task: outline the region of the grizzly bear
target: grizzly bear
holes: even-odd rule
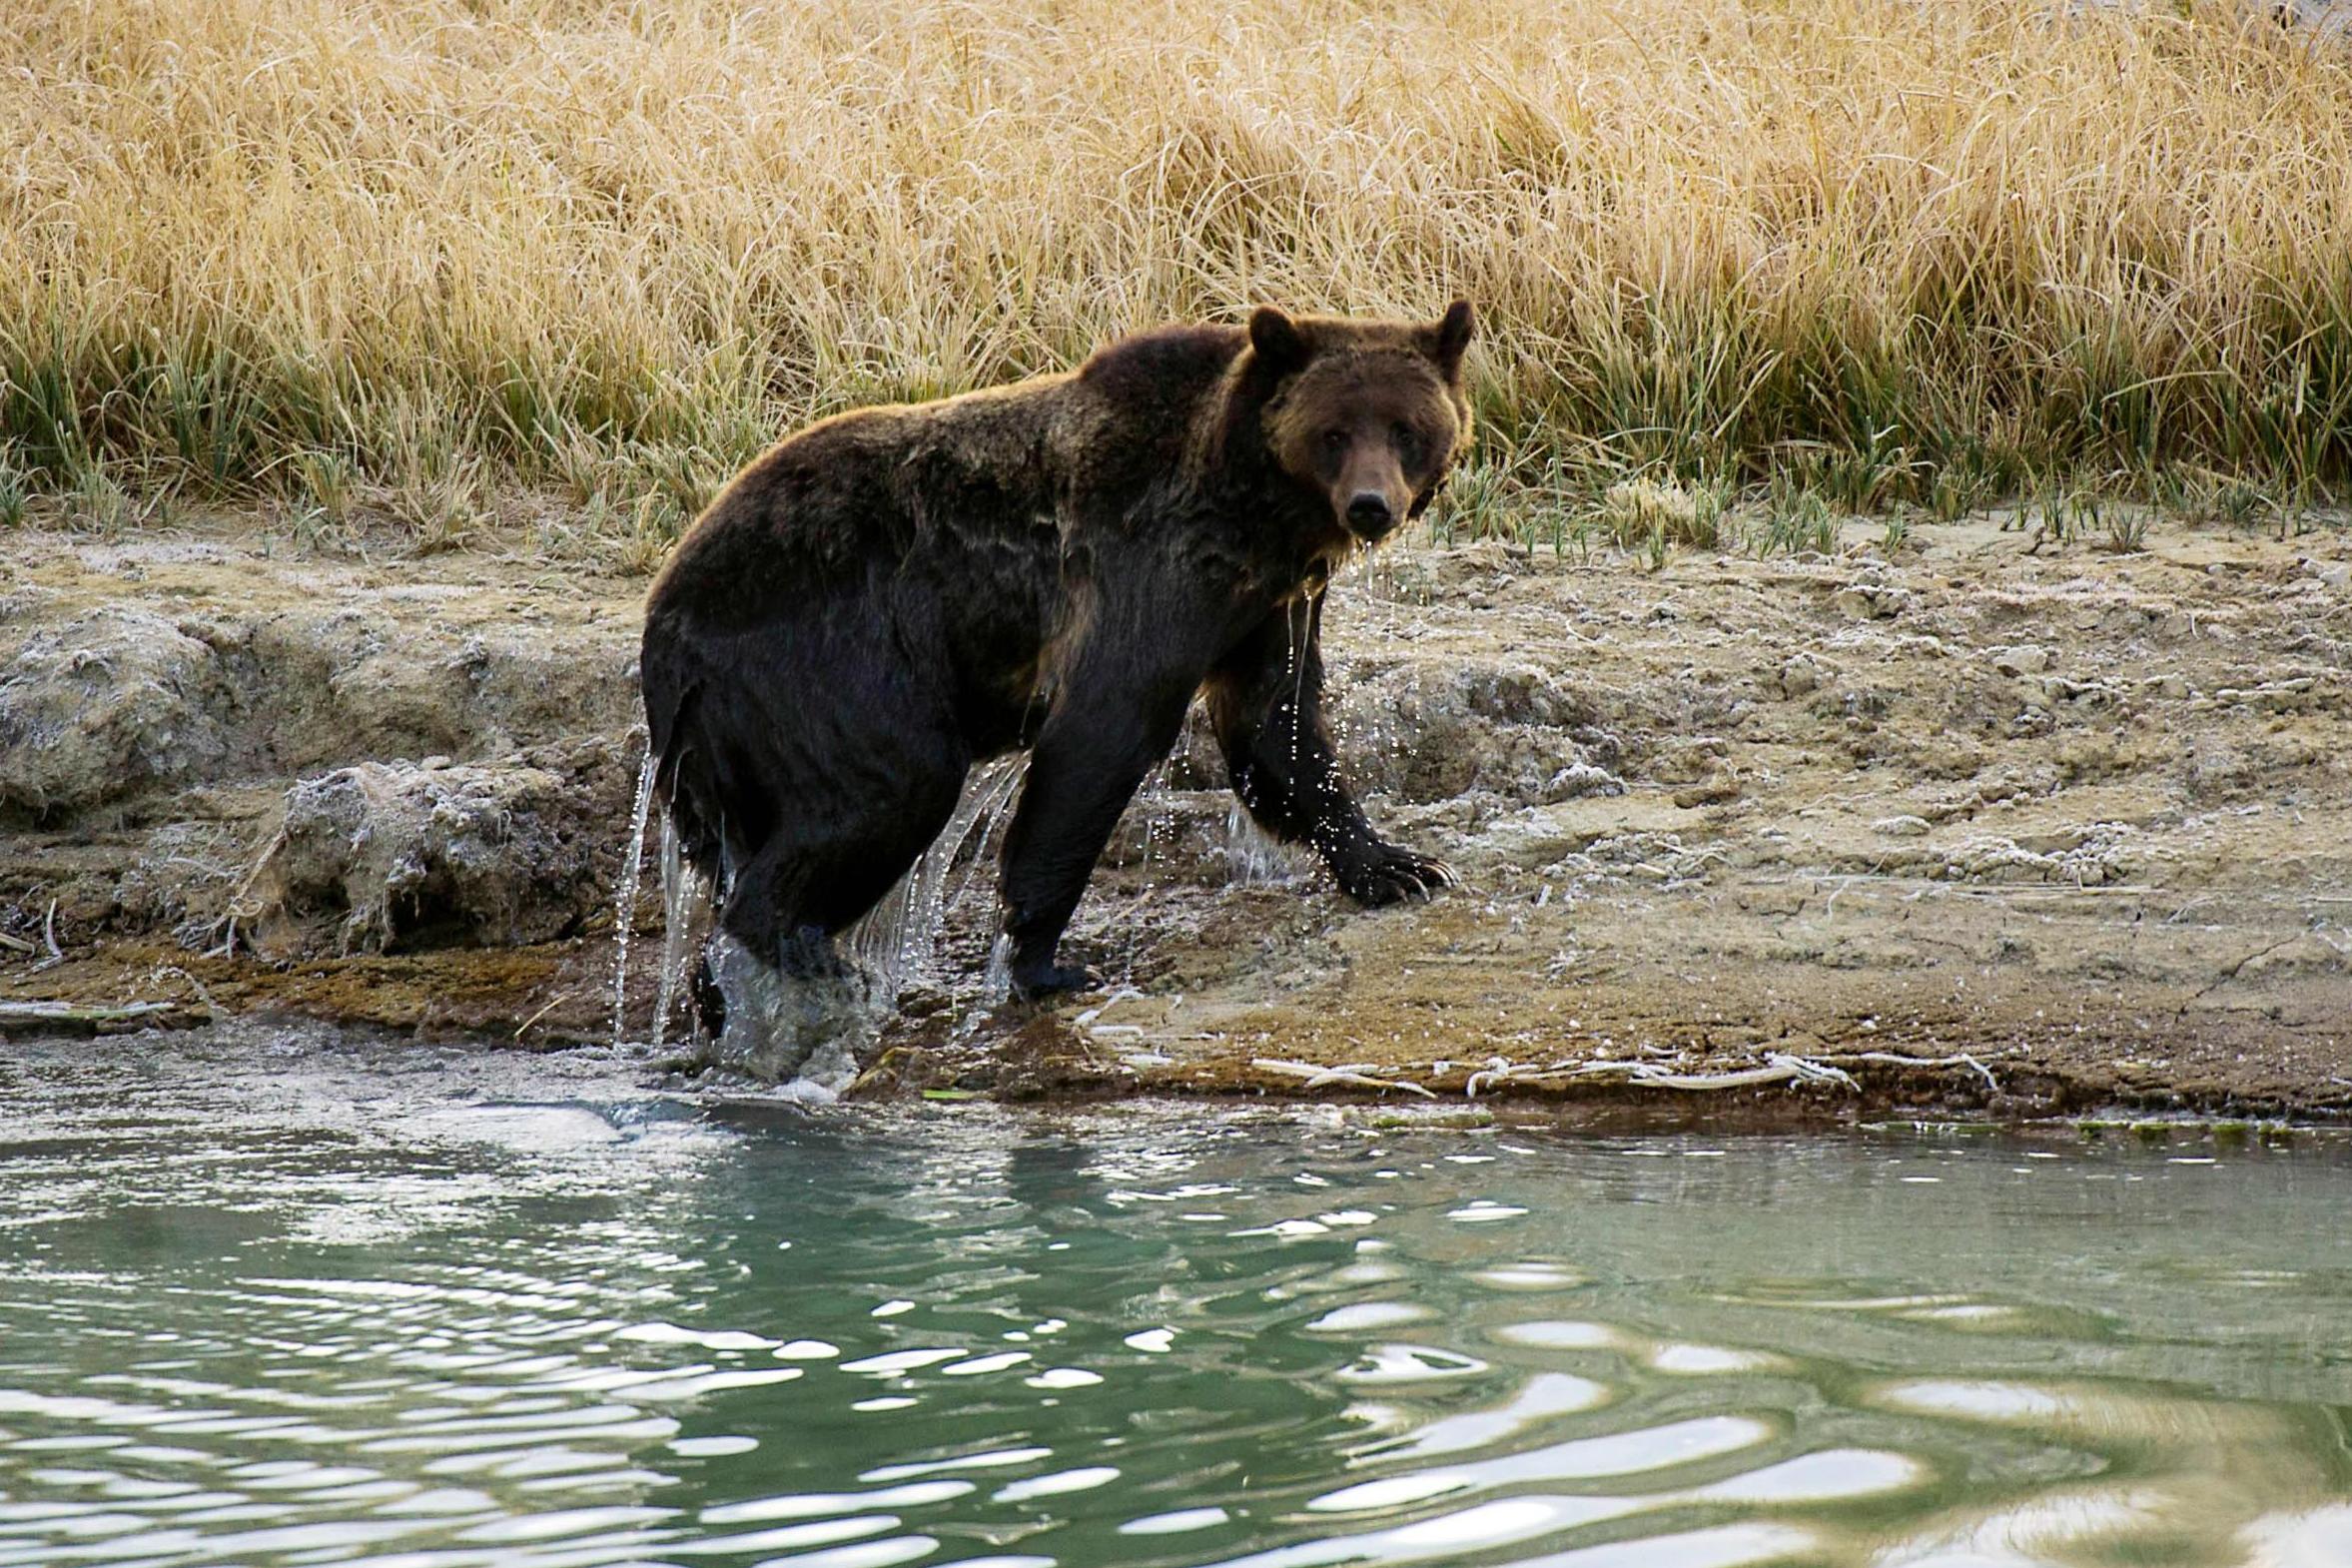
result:
[[[1147,774],[1172,750],[1193,698],[1201,694],[1234,791],[1256,822],[1280,839],[1312,846],[1351,898],[1375,906],[1451,883],[1447,866],[1383,840],[1343,785],[1321,709],[1321,593],[1334,567],[1423,512],[1471,433],[1461,366],[1474,326],[1467,301],[1432,323],[1362,322],[1256,310],[1246,327],[1175,326],[1116,341],[1070,372],[927,403],[863,408],[820,421],[783,440],[742,470],[682,537],[649,593],[640,667],[658,788],[689,862],[716,883],[722,927],[763,961],[795,974],[834,964],[833,937],[880,901],[945,826],[976,761],[1027,747],[1029,770],[1001,857],[1002,926],[1018,997],[1082,988],[1094,977],[1056,961],[1058,943],[1120,815]]]

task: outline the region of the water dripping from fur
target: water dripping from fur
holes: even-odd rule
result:
[[[1298,882],[1311,873],[1311,864],[1294,849],[1269,835],[1236,803],[1227,809],[1225,858],[1228,886],[1289,886]]]
[[[673,820],[663,812],[658,863],[663,902],[663,942],[658,996],[650,1033],[651,1047],[657,1054],[664,1044],[672,1011],[682,987],[690,984],[690,973],[699,956],[698,935],[708,927],[712,906],[712,891],[707,881],[685,864]]]
[[[628,959],[644,854],[644,841],[655,788],[656,760],[649,742],[636,789],[628,835],[624,849],[615,919],[616,936],[613,985],[612,1040],[616,1048],[624,1043]]]
[[[908,983],[932,979],[938,944],[951,903],[948,882],[969,841],[978,832],[981,844],[972,859],[973,869],[986,864],[987,847],[1007,814],[1025,771],[1025,757],[1006,757],[989,762],[974,771],[950,820],[891,892],[850,930],[844,943],[853,964],[885,983],[891,996]],[[954,892],[959,902],[975,882],[970,868]]]
[[[1288,671],[1293,687],[1290,709],[1291,771],[1294,778],[1297,771],[1302,724],[1300,716],[1303,702],[1304,646],[1312,629],[1315,604],[1313,595],[1302,595],[1297,602],[1295,617],[1289,628]],[[1294,612],[1286,607],[1285,616],[1291,616]]]
[[[784,1095],[811,1103],[830,1103],[853,1081],[907,986],[934,980],[938,946],[949,912],[973,891],[1003,829],[1025,773],[1026,757],[1007,757],[975,769],[952,816],[918,861],[882,901],[842,936],[842,963],[835,974],[789,977],[717,931],[701,946],[725,1010],[721,1035],[705,1046],[711,1061],[780,1084]],[[665,978],[692,966],[693,904],[664,901],[675,937],[665,941]],[[671,964],[672,942],[686,955],[683,964]],[[702,910],[709,909],[709,891],[701,890]],[[680,883],[698,881],[681,868]]]

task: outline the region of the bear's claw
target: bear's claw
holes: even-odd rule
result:
[[[1400,849],[1387,848],[1382,856],[1341,876],[1341,889],[1356,901],[1370,907],[1382,907],[1408,897],[1428,900],[1440,889],[1459,884],[1459,875],[1445,862]]]

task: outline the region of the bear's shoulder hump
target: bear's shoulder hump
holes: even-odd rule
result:
[[[1208,325],[1174,325],[1133,335],[1100,349],[1083,364],[1078,375],[1082,383],[1109,395],[1147,393],[1163,397],[1221,375],[1247,341],[1239,328]]]

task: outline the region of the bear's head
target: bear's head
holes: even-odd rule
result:
[[[1468,446],[1472,419],[1462,384],[1462,361],[1475,327],[1470,304],[1457,300],[1436,323],[1363,322],[1326,318],[1294,318],[1273,307],[1258,308],[1248,323],[1254,373],[1273,389],[1264,406],[1263,431],[1270,454],[1291,480],[1326,499],[1334,523],[1362,545],[1375,543],[1427,506],[1454,460]]]

